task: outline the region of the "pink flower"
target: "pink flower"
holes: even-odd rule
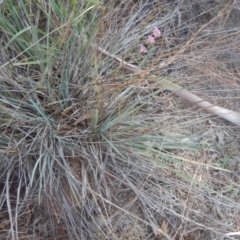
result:
[[[153,36],[149,35],[148,37],[148,41],[153,44],[154,42],[155,44],[155,40]]]
[[[159,28],[155,27],[153,31],[153,35],[156,37],[159,37],[161,34],[161,32]]]
[[[142,45],[140,45],[140,53],[147,53],[147,49]]]

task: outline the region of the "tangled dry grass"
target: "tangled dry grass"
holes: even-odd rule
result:
[[[98,46],[128,62],[159,76],[168,78],[216,105],[239,112],[240,84],[239,66],[240,62],[240,6],[239,1],[215,1],[205,0],[159,1],[155,0],[141,1],[37,1],[27,2],[10,0],[2,3],[0,13],[1,54],[0,79],[1,88],[0,101],[0,134],[0,193],[0,239],[176,239],[180,240],[205,239],[238,239],[240,217],[240,181],[239,148],[240,144],[239,127],[215,116],[208,114],[200,109],[159,88],[159,84],[122,68],[111,56],[104,55],[91,46]],[[161,29],[162,35],[152,46],[146,42],[147,37],[155,26]],[[145,44],[148,49],[148,54],[139,54],[139,44]]]

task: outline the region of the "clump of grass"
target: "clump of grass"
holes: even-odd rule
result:
[[[185,234],[192,234],[195,228],[201,230],[210,239],[230,231],[235,231],[230,220],[234,211],[240,211],[236,201],[238,197],[236,180],[229,189],[229,178],[222,182],[223,187],[214,184],[213,174],[227,175],[229,170],[223,168],[220,162],[212,163],[206,159],[198,160],[193,153],[216,151],[217,147],[207,134],[191,128],[194,124],[202,126],[208,117],[203,117],[199,114],[195,120],[189,108],[181,109],[184,105],[175,98],[161,92],[157,82],[149,82],[142,76],[132,74],[123,69],[109,56],[104,56],[93,46],[100,46],[123,59],[156,73],[160,63],[170,58],[174,59],[162,69],[162,77],[167,73],[181,83],[199,85],[189,80],[190,76],[196,77],[189,67],[195,61],[197,70],[199,66],[198,59],[187,48],[183,55],[174,55],[198,27],[191,15],[185,24],[181,20],[189,17],[176,3],[163,5],[153,0],[143,4],[126,1],[114,6],[114,1],[106,7],[99,1],[91,1],[84,3],[73,1],[26,2],[20,1],[7,1],[2,5],[0,17],[1,24],[0,29],[2,37],[0,77],[1,141],[1,173],[0,177],[2,194],[0,202],[2,214],[6,216],[4,238],[93,239],[118,238],[116,229],[124,215],[133,219],[146,228],[143,235],[149,235],[148,226],[155,235],[168,237],[174,239]],[[152,54],[143,55],[139,54],[139,46],[156,25],[160,27],[164,35],[152,49]],[[219,31],[210,35],[197,36],[191,46],[197,55],[202,39],[214,38],[221,39]],[[229,9],[219,26],[227,28],[228,14],[234,6],[229,4]],[[216,16],[219,9],[225,7],[224,3],[209,11],[209,18]],[[215,49],[210,56],[217,61],[219,48]],[[187,2],[187,7],[195,9],[197,2]],[[231,34],[236,45],[238,29]],[[136,214],[130,209],[135,205],[141,209]],[[205,170],[209,175],[209,180],[203,178]],[[163,222],[167,222],[168,227],[162,230]],[[233,151],[238,151],[235,145],[229,147]],[[232,47],[226,39],[226,47]],[[183,41],[178,40],[178,36],[183,36]],[[204,59],[206,54],[198,55]],[[193,61],[188,64],[192,56]]]

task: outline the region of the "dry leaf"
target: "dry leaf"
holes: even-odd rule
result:
[[[163,220],[163,221],[160,228],[161,228],[162,232],[158,232],[157,236],[158,234],[158,237],[162,238],[166,236],[162,233],[166,233],[167,235],[168,231],[167,224],[165,220]]]
[[[92,113],[88,113],[83,115],[72,124],[76,126],[78,123],[79,123],[83,121],[92,117]]]

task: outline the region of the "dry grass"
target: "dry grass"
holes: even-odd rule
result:
[[[239,110],[240,90],[239,86],[240,6],[238,1],[164,1],[110,1],[106,3],[95,1],[80,3],[73,1],[32,1],[24,3],[20,0],[3,2],[0,6],[1,61],[0,72],[0,131],[0,187],[1,191],[0,204],[0,239],[176,239],[180,240],[205,239],[238,239],[238,235],[226,236],[230,232],[239,232],[240,212],[239,148],[240,144],[239,127],[207,113],[166,92],[159,91],[159,84],[124,69],[111,57],[100,53],[93,45],[98,46],[123,59],[161,77],[167,76],[177,83],[215,104],[235,111]],[[154,45],[147,44],[146,39],[156,25],[163,32]],[[148,54],[139,54],[140,43],[148,47]]]

